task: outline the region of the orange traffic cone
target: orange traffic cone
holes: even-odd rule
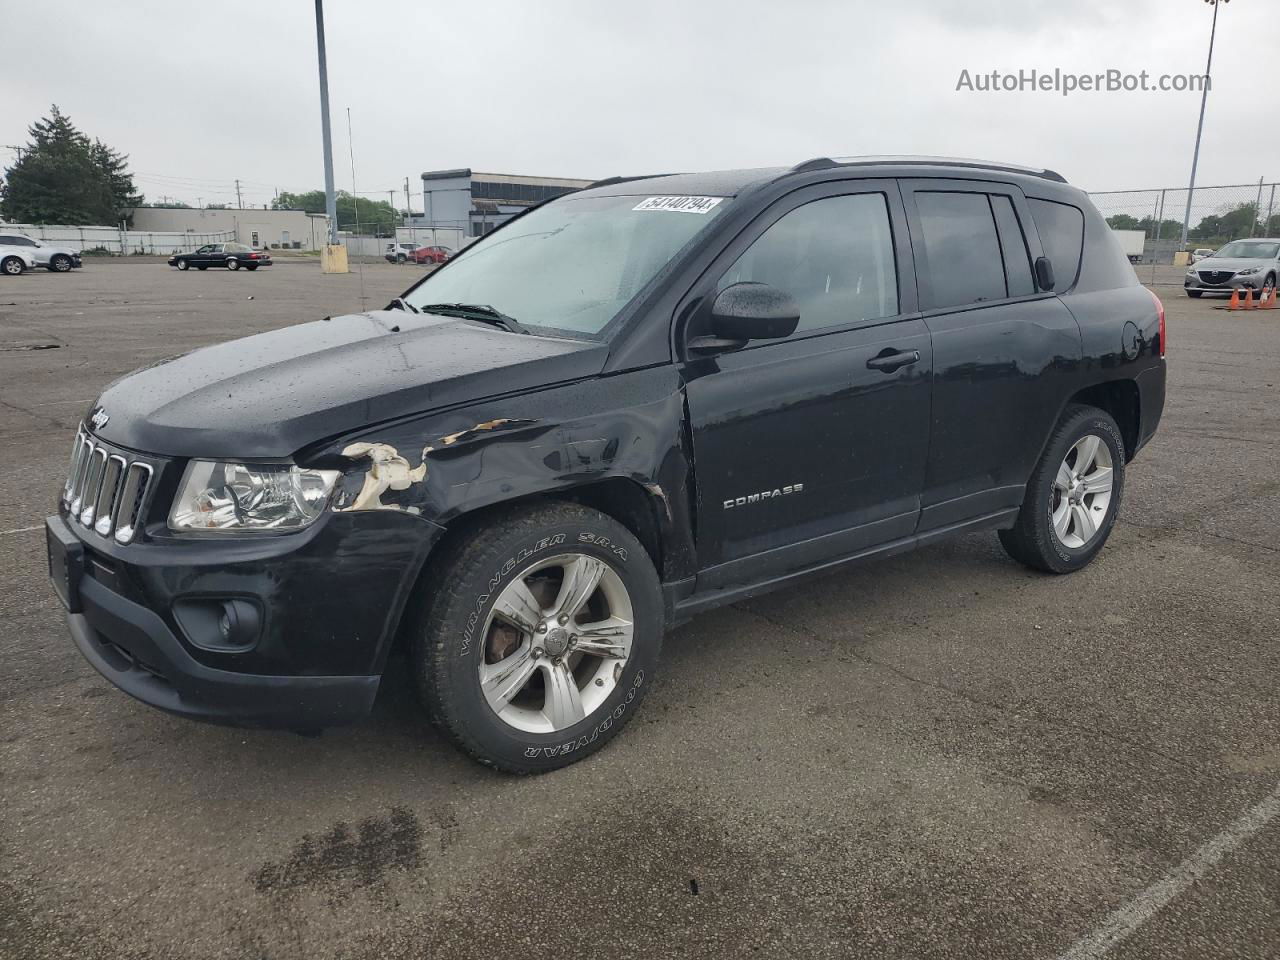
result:
[[[1240,293],[1239,288],[1235,288],[1232,292],[1228,307],[1229,310],[1234,311],[1241,309],[1240,300]]]
[[[1265,309],[1275,309],[1277,306],[1277,289],[1274,285],[1269,290],[1264,297],[1264,302],[1260,305]]]
[[[1255,309],[1257,305],[1254,300],[1252,288],[1247,288],[1244,301],[1243,308],[1247,310]]]

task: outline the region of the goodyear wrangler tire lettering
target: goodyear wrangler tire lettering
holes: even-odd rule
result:
[[[426,577],[423,582],[425,617],[411,640],[415,679],[432,719],[460,748],[484,764],[515,773],[546,771],[572,763],[605,746],[631,718],[649,686],[659,656],[665,614],[659,579],[647,552],[630,531],[610,517],[575,503],[552,503],[500,513],[455,546],[438,578]],[[535,677],[488,668],[512,658],[512,670],[526,671],[514,655],[533,657],[535,631],[528,624],[538,613],[518,614],[518,606],[500,622],[505,632],[491,633],[494,605],[512,603],[511,585],[518,576],[534,591],[523,603],[549,604],[547,591],[539,587],[550,578],[592,568],[579,565],[578,557],[601,561],[607,569],[595,593],[582,594],[581,614],[558,626],[547,607],[542,608],[537,650],[542,663],[531,668]],[[564,700],[552,707],[545,684],[554,680],[562,668],[578,688],[577,722],[559,712]],[[620,612],[628,634],[588,633],[593,625],[618,617]],[[518,685],[494,701],[493,677]],[[561,653],[571,638],[576,645],[575,624],[583,633],[581,650],[575,654]],[[552,598],[565,586],[551,579]],[[544,658],[562,656],[554,668]]]

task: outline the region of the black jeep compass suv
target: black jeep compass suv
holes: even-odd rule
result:
[[[381,311],[323,319],[211,347],[143,369],[106,387],[79,430],[58,514],[47,521],[50,568],[78,649],[106,678],[139,700],[176,714],[221,722],[317,730],[369,712],[393,647],[402,642],[430,717],[473,758],[511,772],[545,771],[586,756],[618,733],[652,684],[664,629],[694,614],[850,561],[893,553],[954,534],[993,528],[1013,558],[1053,574],[1079,570],[1103,547],[1120,510],[1126,465],[1157,429],[1165,398],[1165,316],[1084,194],[1051,172],[966,161],[822,158],[791,168],[611,179],[529,210],[468,248]]]

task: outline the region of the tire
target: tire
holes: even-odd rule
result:
[[[226,264],[227,269],[233,271],[238,270],[240,266],[239,261],[233,257],[227,259]]]
[[[203,271],[208,269],[208,265],[197,265],[197,269],[201,271]]]
[[[51,257],[48,269],[52,272],[69,272],[73,267],[73,263],[70,256],[63,254],[56,254]]]
[[[250,271],[254,271],[259,267],[255,264],[246,264],[246,269]]]
[[[606,515],[575,504],[555,503],[502,513],[446,550],[423,581],[431,593],[410,608],[408,626],[416,684],[432,721],[462,750],[480,763],[517,775],[545,772],[576,762],[604,746],[631,718],[652,683],[661,647],[664,609],[658,576],[646,551],[627,529]],[[575,616],[566,621],[554,615],[566,581],[573,572],[601,575]],[[607,632],[590,639],[590,626],[611,619],[631,623],[630,641],[623,660],[617,656],[626,636]],[[523,609],[524,630],[494,613],[500,602],[507,610]],[[583,652],[588,643],[612,646],[613,651]],[[482,669],[488,677],[487,691],[482,685]],[[492,668],[511,662],[507,671]],[[505,698],[498,685],[506,679]]]
[[[1203,291],[1187,290],[1186,292],[1188,297],[1195,299],[1199,299],[1203,296]]]
[[[0,260],[0,272],[10,276],[17,276],[22,274],[25,269],[25,264],[20,257],[10,256]]]
[[[189,269],[190,263],[186,260],[178,260],[176,264],[177,269],[181,271],[185,271]]]
[[[1034,569],[1057,574],[1074,572],[1086,566],[1101,550],[1113,529],[1123,495],[1125,462],[1123,440],[1115,420],[1103,410],[1081,405],[1070,405],[1058,423],[1029,482],[1015,527],[998,531],[1001,542],[1009,556]],[[1081,456],[1089,456],[1082,483],[1076,473]],[[1096,447],[1085,442],[1088,437],[1097,441]]]

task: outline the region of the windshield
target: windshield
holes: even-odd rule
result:
[[[404,299],[414,307],[445,303],[487,305],[525,325],[596,336],[651,279],[730,204],[726,198],[615,196],[566,198],[544,205],[502,228],[501,232],[452,256],[447,265],[408,293]]]
[[[1221,258],[1256,259],[1275,259],[1280,251],[1280,244],[1273,242],[1243,241],[1235,241],[1227,244],[1217,252],[1216,257]]]

